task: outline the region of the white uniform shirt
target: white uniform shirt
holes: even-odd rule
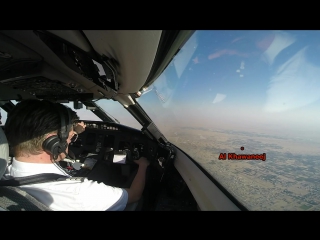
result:
[[[66,181],[57,181],[38,184],[23,185],[19,187],[24,190],[51,209],[60,211],[67,210],[87,210],[96,211],[101,210],[120,211],[125,209],[128,199],[128,192],[124,189],[110,186],[90,180],[86,179],[82,183],[80,180]],[[11,177],[22,177],[44,173],[54,173],[69,176],[64,171],[59,169],[55,164],[27,163],[18,161],[13,159],[12,165],[8,166],[6,178]]]

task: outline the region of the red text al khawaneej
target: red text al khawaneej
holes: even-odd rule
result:
[[[266,159],[266,153],[258,154],[245,154],[227,153],[220,153],[219,158],[219,160],[260,160],[265,161]]]

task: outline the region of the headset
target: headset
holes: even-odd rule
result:
[[[67,141],[69,134],[71,126],[71,118],[69,110],[65,107],[61,105],[58,103],[59,104],[54,104],[54,106],[57,110],[59,114],[59,117],[61,121],[61,127],[58,131],[58,134],[56,135],[51,136],[44,141],[42,145],[43,149],[49,153],[52,154],[54,160],[56,160],[57,159],[59,154],[64,153],[68,156],[66,152],[68,145]],[[67,114],[64,114],[65,111],[67,111]]]

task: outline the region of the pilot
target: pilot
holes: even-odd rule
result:
[[[54,103],[44,100],[29,99],[19,102],[9,114],[5,126],[5,131],[9,145],[13,148],[14,156],[12,163],[7,170],[8,175],[5,177],[22,177],[44,173],[54,173],[69,176],[57,163],[65,158],[68,153],[68,146],[74,134],[73,124],[78,118],[75,111],[59,103]],[[96,181],[85,179],[82,181],[54,181],[45,183],[25,185],[19,187],[24,190],[41,202],[53,210],[102,210],[119,211],[124,210],[127,204],[138,201],[140,199],[145,186],[146,170],[150,162],[146,158],[142,157],[134,162],[139,166],[130,188],[123,188],[111,186]],[[67,128],[63,127],[62,114],[69,119]],[[83,126],[81,131],[85,129],[85,124],[79,124]]]

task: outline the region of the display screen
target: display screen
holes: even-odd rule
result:
[[[113,159],[113,163],[121,164],[125,164],[126,162],[127,154],[126,150],[121,151],[120,149],[119,151],[115,151]]]

